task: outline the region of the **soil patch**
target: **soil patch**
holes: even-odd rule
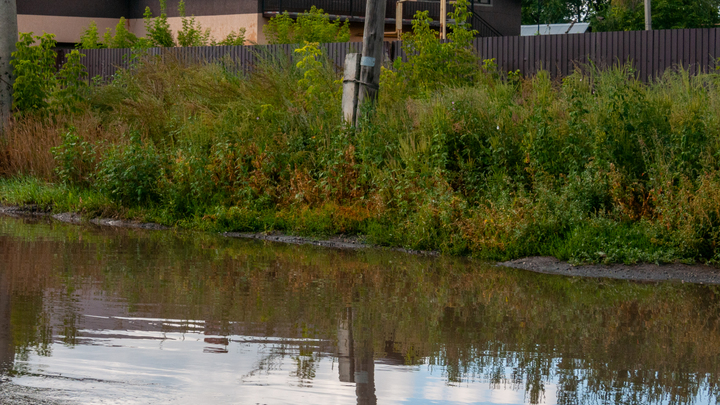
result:
[[[606,278],[649,282],[672,281],[701,284],[720,284],[720,269],[709,265],[695,264],[690,265],[679,263],[665,264],[659,265],[646,263],[634,265],[615,264],[609,265],[581,265],[575,266],[552,257],[530,257],[499,263],[497,265],[541,273],[559,275],[598,278]]]

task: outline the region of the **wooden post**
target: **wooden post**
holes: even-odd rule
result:
[[[360,111],[366,103],[373,103],[377,100],[383,53],[384,28],[385,22],[386,0],[368,0],[366,8],[362,56],[360,66],[360,86],[356,116],[356,120],[360,115]]]
[[[396,27],[395,25],[397,38],[400,39],[402,34],[402,30],[403,8],[403,1],[405,0],[397,0],[396,5]]]
[[[444,40],[448,37],[446,37],[447,17],[447,0],[440,0],[440,24],[441,28],[440,33],[440,39]]]
[[[350,125],[355,125],[356,120],[359,86],[358,82],[360,75],[360,70],[361,54],[355,53],[346,54],[344,65],[344,75],[342,103],[342,109],[344,120]]]
[[[14,81],[13,67],[10,63],[11,57],[11,53],[15,51],[18,38],[17,11],[16,0],[0,0],[0,138],[4,132],[4,126],[8,124],[12,113],[12,85]]]

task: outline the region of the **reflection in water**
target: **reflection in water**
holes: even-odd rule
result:
[[[0,357],[7,365],[0,373],[13,375],[14,383],[67,390],[76,393],[75,402],[88,402],[85,396],[159,402],[197,403],[213,397],[212,403],[258,402],[275,403],[297,402],[366,404],[435,401],[462,403],[716,403],[720,378],[720,305],[715,287],[668,284],[635,284],[619,281],[585,280],[533,274],[447,258],[427,258],[383,252],[347,252],[226,239],[208,235],[94,229],[51,223],[32,224],[0,217]]]
[[[10,287],[8,281],[7,272],[0,269],[0,376],[7,374],[13,367],[15,354],[14,349],[11,319],[11,312]]]

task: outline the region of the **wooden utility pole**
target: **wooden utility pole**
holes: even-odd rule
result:
[[[447,39],[447,0],[440,0],[440,35],[440,39],[443,40]]]
[[[14,81],[13,69],[10,63],[11,55],[15,50],[18,39],[17,9],[16,0],[0,0],[0,136],[2,136],[5,126],[8,125],[11,116],[12,100],[12,85]]]
[[[645,22],[645,30],[649,31],[652,30],[651,8],[651,0],[644,0]]]
[[[358,99],[356,118],[360,116],[360,111],[366,103],[373,103],[377,100],[383,53],[384,53],[383,45],[386,7],[386,0],[368,0],[366,8],[362,55],[360,65],[360,71]]]

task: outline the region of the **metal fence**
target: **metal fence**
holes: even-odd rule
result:
[[[704,29],[664,30],[555,35],[549,36],[476,38],[473,45],[482,59],[494,58],[501,71],[518,71],[527,76],[541,69],[548,70],[555,77],[569,75],[576,66],[592,62],[601,68],[631,62],[640,80],[646,81],[661,74],[667,69],[682,65],[693,74],[714,69],[717,60],[720,56],[720,28]],[[146,51],[151,55],[176,58],[184,62],[201,63],[224,61],[239,71],[250,72],[263,55],[290,55],[295,45],[258,45],[254,46],[229,46],[182,48],[153,48]],[[129,49],[81,50],[84,55],[83,61],[91,78],[98,76],[109,81],[119,68],[127,68],[134,57]],[[361,51],[361,43],[335,43],[322,45],[331,61],[340,67],[347,53]],[[385,42],[386,55],[392,60],[405,57],[401,41]],[[60,53],[59,60],[64,60],[64,53]]]

